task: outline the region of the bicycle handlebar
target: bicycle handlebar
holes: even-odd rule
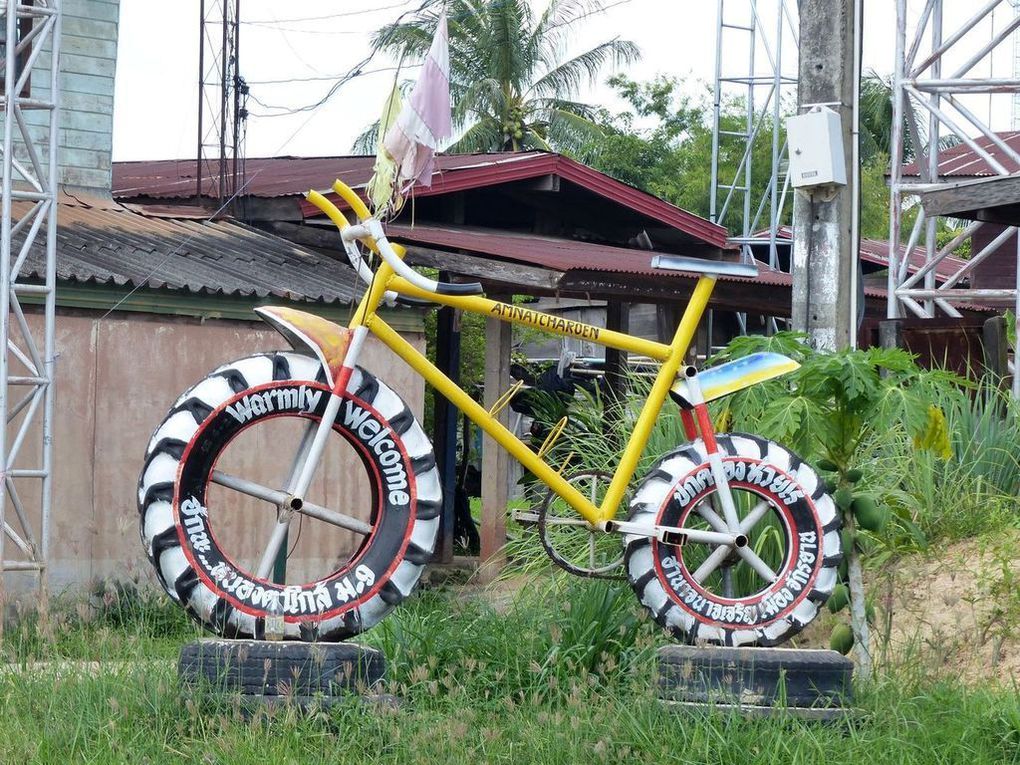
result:
[[[346,225],[341,228],[341,235],[344,242],[362,241],[373,251],[378,253],[390,266],[395,273],[424,291],[447,295],[468,295],[483,294],[481,283],[467,283],[463,284],[442,282],[428,278],[415,271],[403,261],[402,253],[398,254],[387,238],[380,222],[371,216],[367,206],[355,191],[338,179],[333,183],[333,190],[349,205],[359,218],[360,223],[354,226]],[[347,219],[337,210],[345,224]]]

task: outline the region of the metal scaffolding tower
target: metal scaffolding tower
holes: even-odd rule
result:
[[[962,101],[975,94],[1020,93],[1020,77],[1014,72],[1011,77],[993,77],[990,60],[997,50],[1014,52],[1020,16],[1013,14],[984,41],[976,28],[992,18],[997,9],[1010,7],[1006,0],[992,0],[975,9],[963,23],[945,24],[943,13],[944,0],[926,0],[919,14],[911,14],[907,0],[897,0],[891,155],[890,237],[887,317],[896,319],[905,313],[922,318],[935,316],[937,311],[953,317],[961,316],[951,303],[967,301],[1010,301],[1020,315],[1020,292],[1016,284],[983,290],[961,288],[961,282],[972,274],[976,266],[1017,235],[1017,227],[1008,227],[980,250],[970,254],[965,264],[941,285],[935,285],[935,267],[964,244],[984,224],[975,220],[941,248],[936,240],[938,214],[925,198],[949,188],[952,180],[941,177],[938,159],[940,143],[946,136],[963,143],[988,164],[995,175],[981,182],[991,184],[1014,176],[984,147],[991,147],[1020,165],[1020,156],[979,115]],[[906,215],[917,214],[905,246],[907,254],[920,244],[926,255],[925,265],[911,275],[899,248]],[[904,177],[903,165],[912,159],[916,162],[917,176]],[[1014,375],[1014,393],[1020,396],[1020,375]],[[908,156],[908,137],[914,156]],[[974,73],[976,68],[988,71],[983,75]]]
[[[2,207],[0,233],[0,320],[0,414],[7,426],[0,428],[0,455],[4,474],[0,483],[0,555],[5,586],[9,572],[21,571],[37,573],[40,590],[45,588],[52,482],[52,445],[57,215],[60,0],[36,0],[0,5],[0,29],[4,30],[2,63],[3,83]],[[29,278],[23,267],[30,250],[40,240],[45,240],[45,278]],[[26,316],[21,303],[25,296],[44,305],[43,315]]]
[[[710,203],[710,218],[736,234],[730,240],[741,245],[745,258],[750,257],[752,246],[768,247],[770,265],[779,268],[776,243],[777,229],[789,220],[786,151],[783,128],[784,104],[795,105],[797,82],[797,9],[792,0],[718,0],[716,38]],[[755,161],[764,148],[767,152],[769,177],[763,185],[754,176]],[[727,106],[738,104],[743,116],[740,126],[726,125]],[[762,138],[768,138],[768,147],[762,147]]]
[[[224,205],[244,183],[243,146],[248,113],[246,106],[248,87],[239,73],[239,50],[240,0],[200,0],[198,139],[197,147],[196,196],[201,196],[204,182],[211,180],[211,187],[220,205]]]

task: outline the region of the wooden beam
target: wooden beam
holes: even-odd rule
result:
[[[343,251],[339,233],[335,227],[330,223],[330,227],[275,221],[266,221],[258,224],[260,228],[297,244],[302,245],[336,250],[339,256],[346,261],[346,255]]]
[[[656,323],[657,337],[658,341],[667,344],[671,343],[679,325],[682,314],[682,307],[674,303],[661,303],[656,305]]]
[[[416,245],[407,245],[407,260],[410,264],[438,268],[490,282],[495,282],[518,287],[530,287],[546,290],[557,290],[563,272],[533,266],[507,262],[488,258],[457,253]]]
[[[480,578],[484,581],[492,581],[502,569],[505,562],[506,523],[508,491],[509,454],[487,435],[483,439],[482,470],[482,506],[480,559],[481,563]],[[510,383],[511,324],[487,317],[486,324],[485,373],[484,380],[484,403],[487,408],[491,408]],[[509,407],[504,407],[497,418],[504,426],[509,426]]]
[[[984,220],[990,219],[979,214],[988,215],[993,208],[1020,203],[1020,174],[1002,177],[983,178],[942,184],[940,188],[920,193],[919,197],[927,216],[948,215]],[[1014,225],[1018,222],[1014,217]]]

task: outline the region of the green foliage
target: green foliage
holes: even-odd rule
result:
[[[815,353],[796,335],[781,333],[771,338],[745,337],[736,341],[720,356],[720,360],[739,357],[758,350],[780,349],[801,362],[800,368],[792,374],[736,395],[730,405],[737,421],[756,419],[760,430],[806,454],[826,459],[842,477],[857,467],[862,447],[876,436],[899,430],[913,436],[922,436],[928,423],[929,409],[933,394],[956,396],[963,381],[946,372],[922,370],[909,354],[899,349],[874,348],[827,353]]]
[[[237,701],[181,692],[174,657],[184,638],[174,635],[156,653],[146,644],[123,644],[99,628],[78,637],[103,663],[95,666],[58,661],[0,672],[0,698],[4,698],[4,735],[0,741],[0,763],[136,762],[257,763],[519,763],[523,765],[590,765],[594,763],[726,763],[730,765],[767,765],[777,762],[896,762],[904,765],[1006,763],[1020,760],[1020,695],[1008,687],[965,688],[955,679],[939,680],[919,671],[897,674],[855,687],[853,715],[828,726],[780,714],[762,719],[721,710],[678,710],[657,700],[645,623],[629,649],[619,649],[628,638],[615,635],[600,642],[609,649],[593,674],[580,669],[562,675],[547,668],[567,664],[588,620],[595,620],[598,632],[620,615],[612,601],[604,618],[597,613],[609,588],[583,593],[591,584],[580,583],[551,597],[546,590],[530,593],[527,587],[497,608],[470,592],[427,593],[401,607],[382,624],[393,625],[393,635],[375,641],[387,654],[389,683],[383,690],[400,694],[401,706],[394,711],[353,698],[331,709],[300,714],[290,706],[246,715]],[[591,600],[566,610],[563,603],[586,597]],[[577,627],[562,624],[575,613]],[[85,654],[84,648],[72,648],[71,657]],[[559,646],[560,659],[549,648]]]
[[[574,150],[599,132],[595,107],[575,100],[577,92],[608,67],[633,62],[640,56],[635,44],[617,39],[608,40],[565,60],[563,56],[574,24],[600,7],[598,0],[550,0],[540,14],[526,0],[450,0],[444,7],[447,14],[450,43],[450,85],[455,132],[461,133],[448,152],[466,152],[535,149]],[[433,5],[406,22],[384,27],[374,35],[373,45],[401,61],[420,62],[429,50],[440,8]],[[371,152],[370,136],[366,133],[357,148]]]
[[[1020,408],[1007,393],[990,384],[975,388],[949,372],[921,370],[905,352],[876,349],[830,355],[815,354],[797,335],[782,333],[775,336],[737,338],[713,360],[713,364],[760,350],[773,350],[793,357],[804,365],[795,373],[742,392],[719,405],[728,409],[734,429],[755,432],[792,445],[806,460],[831,473],[831,493],[845,486],[852,500],[860,495],[874,498],[880,518],[874,526],[882,532],[865,531],[856,539],[876,563],[897,552],[926,547],[931,540],[962,538],[1020,524],[1020,508],[1014,498],[1020,494]]]
[[[616,115],[603,109],[599,118],[605,127],[602,134],[593,136],[577,154],[580,160],[605,173],[705,217],[709,215],[712,145],[712,116],[711,93],[706,85],[695,95],[682,93],[678,78],[660,76],[649,82],[640,83],[618,74],[608,81],[630,108]],[[755,140],[751,170],[753,199],[760,199],[768,184],[771,173],[772,126],[764,123]],[[738,141],[722,141],[719,148],[720,184],[732,183],[745,150]],[[721,105],[721,127],[724,131],[746,130],[746,108],[740,100],[732,100]],[[719,222],[735,227],[742,199],[735,196],[724,219]],[[650,125],[638,130],[637,124]],[[786,137],[779,135],[780,145]]]

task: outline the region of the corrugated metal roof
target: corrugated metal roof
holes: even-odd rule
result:
[[[444,194],[550,175],[556,175],[618,204],[715,247],[727,247],[727,232],[725,228],[561,155],[545,152],[505,152],[492,154],[439,155],[430,188],[418,184],[413,191],[417,197]],[[363,156],[322,158],[289,158],[247,159],[245,194],[258,197],[299,196],[311,189],[323,191],[337,204],[344,206],[329,189],[334,179],[339,178],[352,187],[363,187],[371,177],[374,158]],[[113,179],[114,195],[120,198],[188,198],[195,195],[194,160],[172,161],[115,163]],[[319,216],[322,212],[302,199],[302,212],[307,217]],[[212,185],[202,184],[208,196]]]
[[[861,260],[887,268],[889,259],[889,241],[861,238],[859,253]],[[957,272],[966,264],[966,260],[953,256],[946,256],[935,268],[936,281],[944,282]],[[926,263],[927,258],[925,250],[920,247],[914,247],[909,256],[908,272],[914,273],[921,269]],[[777,239],[784,244],[788,244],[792,238],[792,229],[788,226],[782,226],[777,231]],[[906,254],[906,245],[900,245],[899,250],[900,258]],[[758,233],[763,236],[767,236],[768,231]]]
[[[143,209],[100,200],[85,200],[63,195],[59,204],[57,243],[57,277],[64,281],[135,287],[164,288],[199,293],[349,303],[355,298],[356,276],[347,264],[230,220],[201,220],[145,215]],[[35,242],[21,273],[42,278],[45,260],[42,236]],[[18,202],[13,213],[19,219],[30,207]],[[15,239],[17,253],[21,238]]]
[[[620,274],[633,274],[666,278],[696,278],[696,274],[652,268],[650,264],[655,252],[588,243],[588,242],[527,234],[512,234],[500,230],[455,228],[419,225],[413,227],[391,224],[386,227],[389,236],[396,241],[452,249],[459,249],[565,272],[574,271],[597,271]],[[719,277],[724,281],[752,282],[789,287],[792,283],[791,276],[762,266],[756,279],[727,276]]]
[[[962,143],[938,153],[938,177],[982,177],[998,175],[996,171],[968,145]],[[995,143],[985,136],[974,137],[974,142],[984,150],[1005,168],[1010,174],[1020,172],[1020,166],[1003,152]],[[1020,131],[996,132],[996,136],[1015,152],[1020,153]],[[909,177],[918,177],[920,172],[916,161],[903,166],[902,175]]]
[[[245,161],[246,194],[258,197],[276,197],[302,194],[311,189],[322,190],[329,187],[336,177],[353,186],[364,184],[371,177],[374,160],[372,156],[304,157],[283,156],[268,158],[250,158]],[[182,199],[195,196],[197,164],[194,159],[117,162],[113,165],[113,195],[119,198],[149,197]],[[437,156],[437,173],[475,164],[514,161],[541,153],[523,152],[519,153],[446,155]],[[218,196],[218,176],[203,173],[203,195],[209,197]]]

